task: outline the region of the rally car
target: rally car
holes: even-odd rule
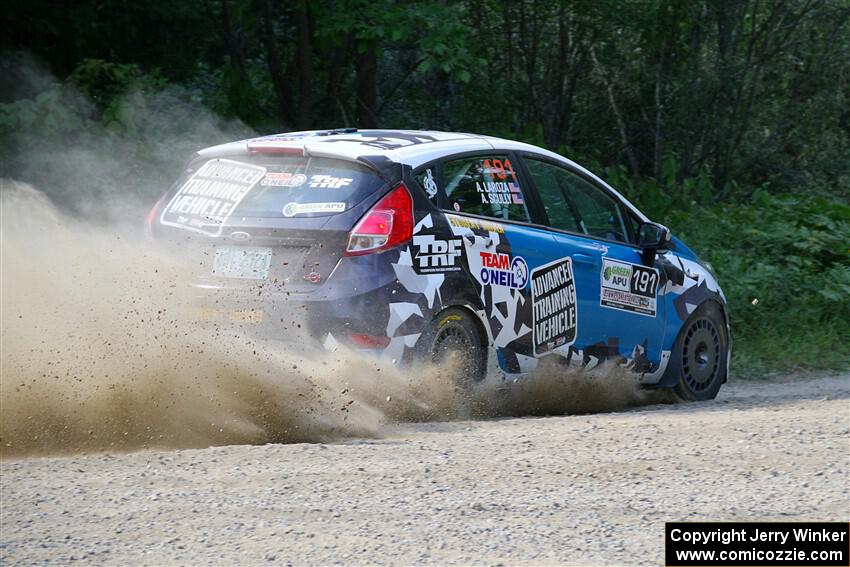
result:
[[[196,285],[206,320],[241,324],[270,339],[285,340],[299,326],[329,350],[345,345],[404,363],[411,360],[442,361],[449,352],[463,360],[458,380],[471,387],[493,373],[503,379],[522,378],[543,361],[588,370],[604,365],[618,365],[646,386],[673,388],[682,399],[713,399],[728,374],[731,343],[726,302],[712,270],[664,226],[654,223],[600,178],[565,157],[532,145],[483,135],[429,131],[339,129],[278,134],[215,146],[196,153],[179,179],[149,213],[145,228],[154,241],[180,243],[180,250],[198,271]]]

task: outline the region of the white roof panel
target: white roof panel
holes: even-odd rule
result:
[[[619,197],[618,192],[594,174],[572,161],[556,153],[525,143],[489,136],[463,133],[420,130],[369,130],[341,129],[337,130],[322,130],[284,133],[265,136],[215,146],[201,150],[199,154],[206,157],[216,157],[249,152],[251,147],[304,149],[308,155],[356,160],[362,156],[383,155],[394,162],[408,165],[415,168],[451,153],[458,153],[470,151],[502,150],[525,151],[540,154],[575,168],[607,187]],[[627,200],[623,199],[627,206],[643,220],[647,220],[645,216]]]

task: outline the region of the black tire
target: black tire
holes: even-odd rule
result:
[[[726,378],[729,345],[727,328],[720,309],[713,303],[707,303],[699,307],[683,326],[675,345],[673,354],[680,365],[679,379],[674,389],[677,396],[685,401],[701,401],[714,399]]]
[[[449,356],[458,357],[459,363],[454,377],[456,385],[463,389],[468,389],[485,378],[487,363],[487,346],[483,339],[476,321],[468,311],[458,308],[448,308],[439,313],[428,325],[417,343],[416,354],[418,359],[429,363],[444,364]]]

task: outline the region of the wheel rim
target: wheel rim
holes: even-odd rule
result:
[[[720,335],[714,324],[709,319],[701,318],[693,322],[688,328],[684,336],[683,349],[683,377],[685,382],[692,391],[701,392],[712,386],[719,372],[721,357],[721,344]]]
[[[468,375],[472,370],[471,366],[473,362],[470,353],[473,347],[472,342],[466,331],[462,326],[449,323],[441,327],[434,340],[432,346],[432,361],[438,365],[446,363],[450,357],[454,357],[461,362],[457,370],[460,375]]]

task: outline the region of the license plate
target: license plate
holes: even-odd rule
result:
[[[225,322],[238,323],[259,324],[263,322],[265,312],[261,309],[253,309],[249,308],[243,309],[230,309],[207,307],[202,307],[194,310],[192,314],[194,320],[206,322],[212,322],[221,323]]]
[[[217,277],[247,279],[267,279],[271,263],[272,248],[250,247],[218,247],[216,251],[211,274]]]

